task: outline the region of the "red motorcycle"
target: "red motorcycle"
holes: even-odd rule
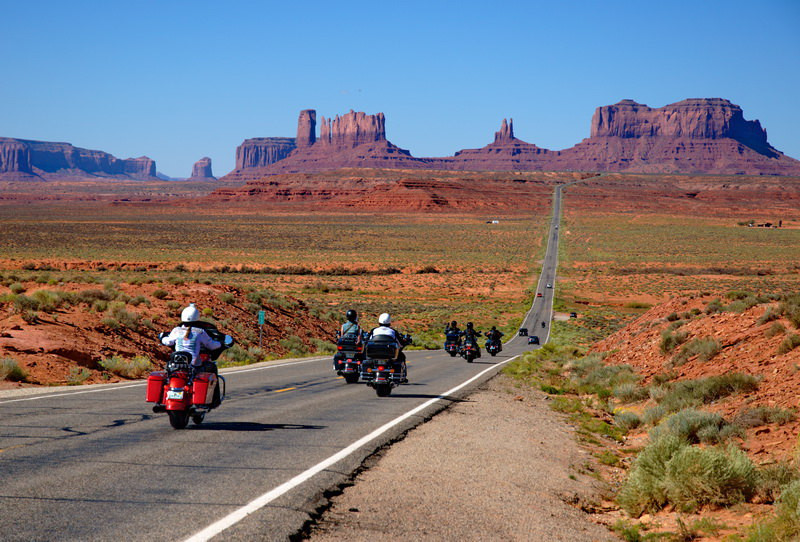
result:
[[[151,372],[147,380],[146,401],[156,403],[152,408],[155,413],[166,412],[172,427],[176,429],[186,428],[190,419],[196,424],[202,423],[207,412],[219,406],[225,398],[225,379],[216,373],[216,366],[214,362],[223,351],[234,344],[232,337],[224,335],[209,324],[202,326],[213,340],[221,343],[221,347],[213,351],[201,350],[200,354],[202,363],[199,367],[192,367],[190,354],[186,352],[176,352],[172,353],[164,371]]]

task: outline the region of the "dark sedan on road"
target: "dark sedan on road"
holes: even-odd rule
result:
[[[529,336],[528,339],[528,344],[540,344],[540,341],[538,337],[538,336],[533,335],[535,336]]]

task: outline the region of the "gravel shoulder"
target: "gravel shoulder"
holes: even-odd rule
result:
[[[594,523],[579,507],[600,501],[598,481],[585,473],[591,457],[576,444],[572,430],[559,415],[550,409],[545,395],[533,390],[516,388],[510,378],[498,375],[467,398],[409,432],[404,439],[383,450],[343,493],[332,498],[330,507],[310,530],[309,539],[315,541],[343,540],[358,541],[396,540],[405,537],[416,540],[539,540],[589,541],[619,540],[604,527]]]

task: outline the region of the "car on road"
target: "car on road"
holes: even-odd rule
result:
[[[540,341],[538,337],[538,336],[533,335],[535,336],[529,336],[528,339],[528,344],[540,344]]]
[[[526,328],[520,328],[518,332],[518,335],[521,336],[527,336],[528,334],[528,329]]]
[[[536,296],[538,298],[544,297],[542,296],[544,295],[540,292],[538,292]]]
[[[551,283],[547,283],[546,287],[549,289],[553,288],[552,287],[552,284]]]

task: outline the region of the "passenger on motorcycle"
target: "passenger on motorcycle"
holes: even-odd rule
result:
[[[361,344],[362,332],[358,320],[358,316],[356,310],[351,309],[346,312],[346,322],[341,327],[339,331],[339,338],[347,337],[352,338],[354,344]]]
[[[504,335],[504,333],[496,329],[496,326],[492,326],[491,330],[485,333],[486,337],[487,337],[488,341],[495,341],[495,340],[499,341]]]
[[[392,340],[397,343],[401,348],[407,344],[404,336],[398,333],[395,329],[391,327],[391,316],[387,313],[382,313],[378,319],[379,326],[371,330],[368,340],[384,340],[388,341]],[[405,379],[406,371],[406,358],[405,353],[401,349],[395,362],[396,370],[400,369]]]
[[[480,346],[478,340],[479,335],[480,337],[480,332],[474,329],[472,322],[468,322],[465,329],[462,334],[466,340],[471,340],[474,344],[477,350],[477,358],[481,357],[481,351]]]
[[[213,340],[203,328],[204,322],[199,321],[199,312],[193,302],[181,312],[181,325],[177,326],[167,335],[161,339],[162,344],[175,347],[175,352],[187,352],[191,357],[191,365],[195,372],[210,372],[217,373],[217,365],[212,361],[202,361],[200,354],[200,349],[215,350],[223,346],[217,341]]]
[[[457,321],[454,320],[448,324],[446,324],[445,329],[446,341],[459,342],[462,332],[458,327]]]

